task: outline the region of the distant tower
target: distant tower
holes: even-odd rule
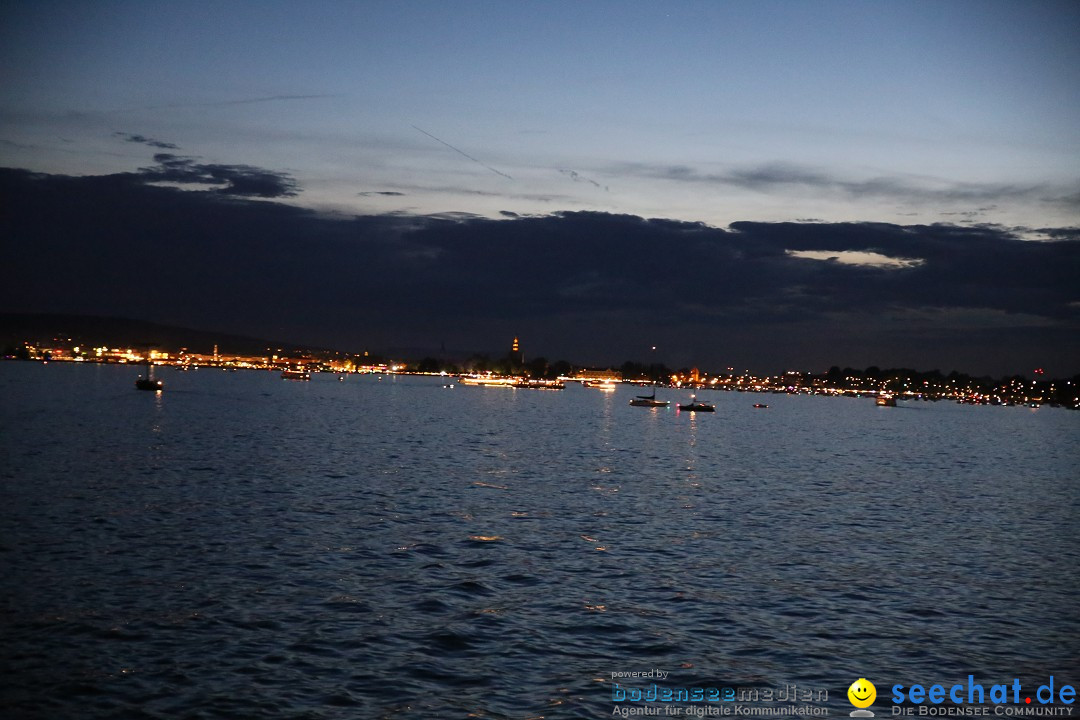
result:
[[[515,336],[513,340],[512,347],[509,356],[511,362],[518,365],[522,365],[524,362],[524,358],[523,354],[520,350],[519,338]]]

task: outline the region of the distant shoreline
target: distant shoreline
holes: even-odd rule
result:
[[[877,398],[913,402],[931,402],[948,401],[970,405],[1050,407],[1080,410],[1080,377],[1069,379],[1030,380],[1017,376],[997,380],[960,375],[889,370],[875,372],[846,369],[840,373],[860,372],[856,375],[789,373],[773,376],[735,375],[686,377],[676,374],[667,382],[658,382],[646,377],[609,377],[606,382],[684,391],[743,392],[761,394],[815,395],[838,397]],[[337,376],[375,374],[429,377],[460,381],[462,377],[487,378],[490,385],[514,386],[513,381],[528,380],[527,374],[425,372],[403,363],[355,364],[352,359],[335,359],[304,357],[178,356],[162,353],[148,364],[155,368],[168,368],[178,371],[205,370],[281,372],[294,369]],[[14,357],[5,355],[2,360],[44,364],[117,365],[146,368],[146,358],[130,350],[117,351],[118,355],[107,357]],[[559,381],[587,384],[593,380],[596,371],[584,371],[577,374],[557,377]],[[529,389],[519,383],[516,389]]]

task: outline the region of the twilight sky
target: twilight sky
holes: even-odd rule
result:
[[[3,310],[107,313],[356,348],[385,345],[500,349],[515,332],[542,354],[599,362],[645,359],[641,349],[666,343],[667,361],[773,369],[826,362],[1029,372],[1034,363],[1078,372],[1080,176],[1080,5],[1074,2],[273,2],[36,2],[0,6],[0,167],[6,167],[1,242],[12,245],[16,280],[0,293]],[[161,259],[154,291],[173,299],[154,305],[130,300],[147,281],[123,254],[136,241]],[[251,296],[288,298],[287,309],[251,302]],[[59,275],[66,286],[34,292]],[[148,207],[175,220],[164,228]]]

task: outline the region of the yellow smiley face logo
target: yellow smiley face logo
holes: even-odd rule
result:
[[[848,697],[850,702],[857,708],[865,708],[872,704],[876,698],[876,689],[874,685],[863,677],[851,684],[848,690]]]

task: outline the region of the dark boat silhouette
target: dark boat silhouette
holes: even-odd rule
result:
[[[715,412],[715,405],[697,401],[696,396],[692,396],[690,404],[680,404],[677,406],[680,411],[699,412]]]
[[[628,403],[632,406],[643,407],[667,407],[670,403],[670,401],[656,399],[656,390],[654,384],[652,394],[647,396],[643,395],[638,395]]]
[[[151,361],[150,349],[147,346],[146,353],[146,369],[147,367],[146,378],[140,375],[135,382],[135,386],[138,390],[159,392],[163,390],[164,384],[162,380],[153,378],[153,367]]]

